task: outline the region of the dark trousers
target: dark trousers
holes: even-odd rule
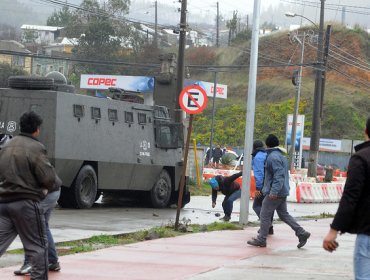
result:
[[[260,217],[260,230],[257,239],[265,243],[271,223],[271,217],[276,209],[276,211],[280,219],[291,227],[295,233],[296,236],[299,237],[303,235],[305,231],[287,211],[287,206],[286,197],[280,198],[273,200],[267,196],[263,199],[262,206]]]
[[[264,196],[262,195],[258,196],[260,197],[255,197],[253,203],[253,209],[260,220],[260,215],[262,207],[262,203],[264,199]],[[274,212],[273,211],[271,218],[271,223],[272,225],[274,214]]]
[[[47,241],[45,227],[45,222],[43,213],[39,206],[39,203],[31,200],[19,200],[19,201],[4,203],[0,203],[0,256],[4,254],[7,249],[19,233],[26,255],[30,256],[30,262],[32,266],[31,280],[48,280],[48,274]]]

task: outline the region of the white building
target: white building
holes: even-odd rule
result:
[[[22,42],[27,43],[35,43],[39,45],[48,45],[55,42],[56,38],[58,38],[60,34],[61,29],[63,29],[63,27],[46,26],[30,25],[25,24],[21,26],[22,34]]]

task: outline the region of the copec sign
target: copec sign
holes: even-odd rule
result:
[[[82,89],[103,90],[107,90],[112,87],[117,88],[123,89],[127,91],[132,91],[142,93],[152,93],[154,90],[154,77],[146,76],[130,76],[108,75],[84,74],[82,76],[81,74],[80,87]],[[194,85],[199,85],[203,89],[204,89],[208,97],[212,97],[215,95],[216,99],[217,98],[227,99],[227,85],[219,84],[216,85],[216,94],[214,94],[214,83],[207,82],[195,80],[184,80],[184,87]]]
[[[102,75],[82,74],[80,82],[80,88],[87,89],[102,90],[106,90],[112,87],[123,89],[129,91],[144,93],[152,93],[154,89],[154,77],[146,76],[129,76],[107,75]]]

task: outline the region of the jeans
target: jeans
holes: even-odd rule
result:
[[[229,196],[225,196],[224,201],[223,199],[222,205],[224,212],[224,214],[230,217],[233,209],[233,202],[241,197],[241,190],[237,190],[239,191],[236,191]]]
[[[280,198],[273,200],[267,196],[263,199],[262,206],[260,217],[260,230],[257,239],[260,241],[265,242],[271,225],[271,218],[275,210],[281,220],[287,224],[295,231],[295,235],[298,237],[302,236],[306,232],[287,211],[287,206],[286,197]]]
[[[354,268],[355,280],[366,280],[370,279],[370,235],[358,234],[356,238],[355,244],[354,257]]]
[[[55,207],[60,195],[60,189],[59,191],[55,191],[48,194],[45,199],[40,202],[40,209],[43,211],[45,219],[45,223],[46,233],[48,244],[48,261],[51,265],[58,262],[58,257],[55,246],[54,240],[49,227],[49,222],[50,216],[52,211]],[[26,253],[24,264],[25,262],[25,264],[29,263],[29,258]]]

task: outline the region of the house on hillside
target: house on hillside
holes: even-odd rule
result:
[[[55,42],[56,40],[60,35],[60,33],[63,28],[63,27],[48,26],[44,26],[32,25],[23,24],[21,27],[22,32],[21,39],[23,43],[33,43],[39,45],[47,45]]]
[[[71,38],[61,37],[56,39],[54,43],[51,43],[45,46],[43,46],[43,53],[49,55],[53,53],[67,54],[71,54],[72,53],[72,49],[77,45],[78,45],[78,39],[74,38]]]
[[[30,51],[25,48],[25,46],[18,42],[11,40],[0,40],[0,63],[6,63],[12,66],[13,67],[21,69],[27,72],[27,73],[31,73],[32,63],[32,58],[30,57],[23,56],[20,54],[27,54],[31,53]],[[7,54],[1,53],[1,51],[14,52],[14,54],[11,53]]]

